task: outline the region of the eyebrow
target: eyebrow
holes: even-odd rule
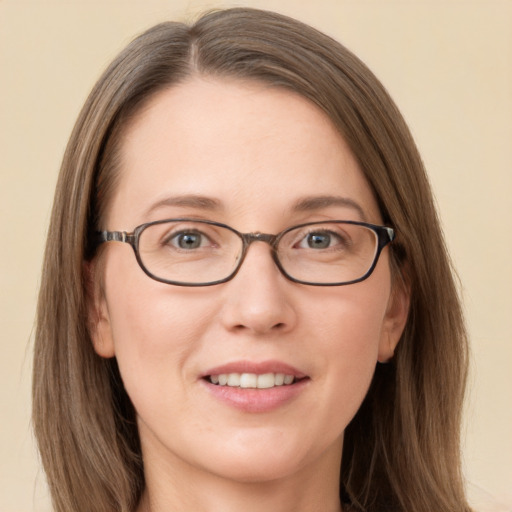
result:
[[[362,220],[366,222],[366,216],[362,207],[355,201],[346,197],[330,195],[322,195],[320,196],[309,196],[298,199],[292,206],[292,211],[302,212],[306,212],[318,210],[335,206],[347,208],[347,207],[356,211]],[[224,209],[222,203],[217,199],[202,195],[186,194],[188,195],[173,196],[162,199],[151,205],[145,213],[148,215],[158,209],[164,207],[172,206],[194,208],[202,210],[216,212]]]
[[[366,221],[366,215],[362,207],[355,201],[349,198],[331,195],[323,195],[321,196],[314,196],[301,198],[295,202],[292,209],[296,211],[302,212],[318,210],[334,206],[349,208],[355,210],[359,215],[363,221]]]
[[[154,203],[146,210],[145,214],[148,215],[158,209],[164,207],[171,206],[186,207],[210,211],[219,211],[223,209],[221,202],[216,199],[210,197],[199,195],[189,194],[187,195],[167,197]]]

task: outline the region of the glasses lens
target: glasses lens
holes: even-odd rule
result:
[[[142,264],[148,272],[158,279],[179,283],[192,284],[211,283],[228,277],[235,269],[242,251],[242,241],[235,233],[225,227],[198,221],[173,221],[153,224],[148,225],[140,234],[138,251]]]
[[[305,226],[292,229],[286,232],[280,240],[278,247],[278,258],[285,272],[291,277],[300,281],[311,283],[326,284],[346,283],[357,280],[365,276],[373,265],[378,249],[378,240],[376,232],[365,226],[343,222],[324,222]]]

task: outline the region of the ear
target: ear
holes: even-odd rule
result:
[[[87,320],[88,328],[95,352],[100,356],[106,358],[111,358],[115,356],[115,352],[109,312],[106,298],[101,281],[101,259],[96,258],[95,260],[83,263],[83,270],[86,289]]]
[[[396,347],[404,330],[407,321],[410,305],[410,287],[402,276],[397,276],[393,283],[386,312],[383,323],[382,328],[378,354],[378,361],[382,363],[388,362],[392,359]]]

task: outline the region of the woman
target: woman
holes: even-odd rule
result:
[[[34,426],[56,511],[69,511],[251,510],[392,511],[468,511],[460,473],[459,428],[466,370],[466,339],[459,303],[427,179],[409,131],[391,99],[371,72],[345,48],[310,27],[276,14],[248,9],[234,9],[207,14],[191,26],[168,22],[143,33],[120,54],[101,77],[82,110],[65,153],[52,215],[39,303],[34,372]]]

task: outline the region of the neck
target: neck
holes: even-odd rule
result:
[[[167,512],[171,509],[175,512],[187,512],[191,510],[199,512],[209,512],[221,510],[225,512],[267,512],[271,510],[275,512],[310,512],[314,511],[329,512],[342,512],[342,508],[337,494],[327,495],[318,490],[306,489],[299,489],[285,484],[276,483],[272,484],[253,484],[207,487],[200,488],[196,485],[189,485],[186,492],[176,493],[175,484],[159,491],[155,488],[147,487],[144,493],[137,512]]]

